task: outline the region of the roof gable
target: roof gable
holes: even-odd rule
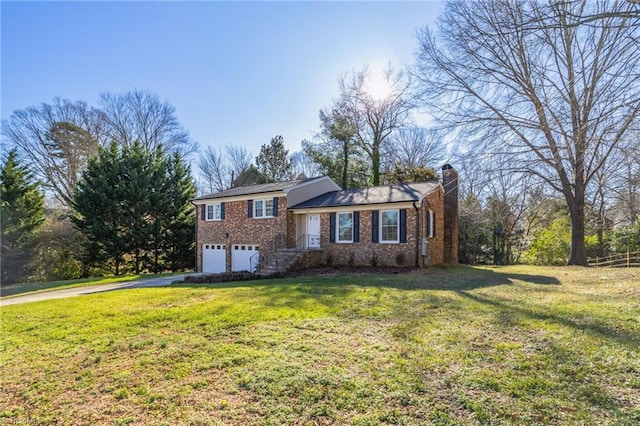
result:
[[[346,190],[328,192],[289,208],[294,209],[298,209],[351,206],[362,205],[395,203],[419,201],[427,194],[440,186],[440,183],[436,181],[431,182],[407,183],[358,189]]]
[[[308,183],[323,177],[315,177],[312,178],[288,181],[245,186],[241,187],[231,188],[223,191],[199,197],[193,199],[193,201],[204,200],[251,195],[285,191],[295,186]]]

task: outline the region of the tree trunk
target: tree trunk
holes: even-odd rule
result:
[[[372,162],[372,175],[373,179],[372,186],[380,186],[380,155],[379,148],[375,147],[372,152],[371,158]]]
[[[575,190],[576,195],[573,197],[567,197],[567,201],[571,215],[571,251],[568,265],[575,265],[586,266],[588,265],[586,253],[585,238],[585,215],[584,188],[577,184]]]

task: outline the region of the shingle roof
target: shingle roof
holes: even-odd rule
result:
[[[320,178],[317,177],[299,180],[253,185],[233,188],[219,192],[195,198],[194,201],[200,200],[222,198],[227,197],[247,195],[265,193],[282,191],[302,183],[308,182]]]
[[[417,201],[426,194],[438,187],[439,183],[435,181],[430,182],[408,183],[358,189],[335,191],[326,193],[291,207],[290,209],[333,207],[374,204],[380,204]]]

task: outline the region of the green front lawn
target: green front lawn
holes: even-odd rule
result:
[[[188,285],[128,290],[0,308],[2,321],[0,423],[18,424],[255,425],[390,424],[592,424],[631,425],[640,423],[640,269],[511,267],[458,267],[391,275],[349,274],[208,285]]]

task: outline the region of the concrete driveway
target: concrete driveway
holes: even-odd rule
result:
[[[5,306],[39,301],[72,297],[101,292],[124,289],[152,287],[164,286],[168,285],[177,280],[182,280],[185,276],[193,274],[183,274],[167,277],[163,277],[99,285],[84,287],[79,287],[28,294],[0,299],[0,307]]]

